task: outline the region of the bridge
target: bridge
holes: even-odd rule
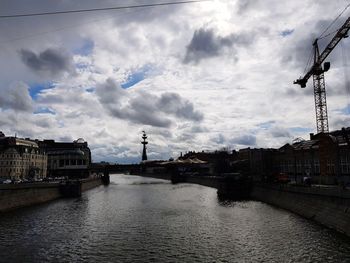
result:
[[[140,165],[138,164],[118,164],[98,163],[92,163],[89,168],[91,173],[92,172],[101,173],[105,172],[112,173],[131,173],[129,174],[139,173],[140,169]]]
[[[218,189],[219,197],[231,199],[248,199],[249,197],[252,186],[252,182],[249,178],[238,173],[230,173],[214,176],[185,173],[180,173],[175,169],[165,170],[164,172],[156,173],[149,173],[143,172],[142,166],[139,164],[113,164],[113,165],[106,163],[95,163],[90,166],[90,172],[98,174],[103,174],[109,178],[109,173],[126,173],[140,176],[166,180],[170,180],[173,184],[184,183],[188,183],[197,184]]]

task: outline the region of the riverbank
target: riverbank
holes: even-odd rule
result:
[[[0,227],[1,231],[0,246],[0,254],[1,262],[42,262],[207,262],[350,262],[350,240],[335,232],[281,209],[277,209],[264,203],[255,201],[233,202],[219,201],[215,189],[194,184],[176,185],[153,179],[119,174],[111,176],[111,184],[105,188],[100,187],[83,193],[83,198],[71,199],[62,198],[50,203],[0,214]],[[15,245],[17,252],[12,251]]]
[[[327,227],[342,233],[350,237],[350,190],[341,188],[336,186],[314,186],[310,187],[304,186],[296,186],[284,184],[280,184],[254,183],[247,198],[259,201],[293,212],[301,216],[315,221]],[[183,182],[197,184],[219,189],[221,184],[217,177],[192,176],[183,177]],[[147,177],[150,177],[170,180],[169,176],[155,175],[148,174]]]
[[[62,183],[58,182],[41,182],[39,183],[11,184],[6,185],[4,184],[0,185],[0,212],[4,212],[10,210],[18,208],[42,203],[54,200],[65,196],[62,190]],[[102,185],[102,181],[99,177],[97,178],[92,178],[80,180],[81,184],[81,192],[86,191],[95,187]]]
[[[315,221],[323,225],[336,230],[350,237],[350,191],[337,187],[306,187],[286,185],[255,184],[252,190],[251,195],[252,199],[260,201],[291,211],[304,217]]]

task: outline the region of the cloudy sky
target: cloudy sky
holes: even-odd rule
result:
[[[268,0],[214,0],[208,2],[147,8],[59,15],[0,19],[0,129],[7,135],[64,141],[72,141],[78,138],[87,140],[92,150],[94,161],[137,162],[141,159],[141,133],[144,129],[149,136],[148,154],[151,159],[176,157],[182,152],[220,149],[224,147],[234,149],[249,147],[278,147],[298,137],[308,138],[308,133],[316,131],[312,80],[305,90],[291,83],[303,73],[312,48],[312,40],[318,36],[349,3],[344,0],[298,0],[290,1]],[[350,60],[350,44],[348,39],[344,39],[329,57],[331,68],[326,74],[327,94],[330,129],[335,130],[350,124],[350,96],[346,84],[350,74],[346,74]],[[0,0],[0,15],[96,8],[166,2],[166,0],[59,0],[55,1],[37,0]],[[350,9],[327,31],[332,32],[341,26],[350,14]],[[320,40],[320,49],[331,40],[332,36]]]

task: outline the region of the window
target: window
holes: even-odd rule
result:
[[[297,160],[296,165],[297,173],[301,174],[302,172],[302,161],[301,160]]]
[[[350,173],[350,162],[349,158],[350,156],[346,155],[348,154],[343,154],[343,156],[342,154],[340,158],[341,172],[342,174],[346,174]]]
[[[333,174],[335,173],[335,169],[333,160],[327,159],[327,173],[329,174]]]
[[[314,162],[315,173],[319,174],[320,172],[320,164],[318,159],[315,159]]]

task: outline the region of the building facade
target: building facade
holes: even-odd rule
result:
[[[52,177],[56,177],[67,176],[71,178],[83,178],[89,175],[88,169],[91,163],[91,152],[88,146],[88,143],[82,139],[79,139],[72,142],[55,142],[54,140],[50,140],[38,141],[40,148],[44,149],[48,156],[48,176]]]
[[[266,149],[262,148],[253,148],[247,147],[249,148],[240,149],[238,153],[238,157],[236,163],[237,171],[243,174],[247,174],[251,175],[252,179],[255,181],[264,181],[268,180],[272,175],[276,173],[276,168],[274,164],[274,158],[276,154],[276,150],[270,148]]]
[[[287,144],[278,149],[277,150],[274,157],[274,163],[277,172],[285,174],[293,181],[298,182],[302,182],[305,177],[311,178],[313,183],[325,184],[350,183],[350,146],[349,142],[350,132],[350,128],[344,128],[341,130],[337,130],[328,134],[320,133],[315,135],[310,133],[310,139],[296,142],[292,144]]]
[[[0,133],[0,179],[2,180],[9,179],[13,180],[28,179],[42,179],[46,177],[47,173],[47,156],[44,150],[40,148],[37,143],[28,139],[24,139],[13,137],[7,137],[2,133]]]
[[[221,174],[233,172],[234,166],[233,168],[233,164],[237,157],[237,153],[236,151],[232,151],[230,152],[225,150],[221,150],[219,151],[207,152],[203,151],[201,152],[189,151],[179,158],[184,160],[189,159],[193,159],[195,158],[199,160],[204,161],[208,164],[210,165],[210,174],[220,175]]]

